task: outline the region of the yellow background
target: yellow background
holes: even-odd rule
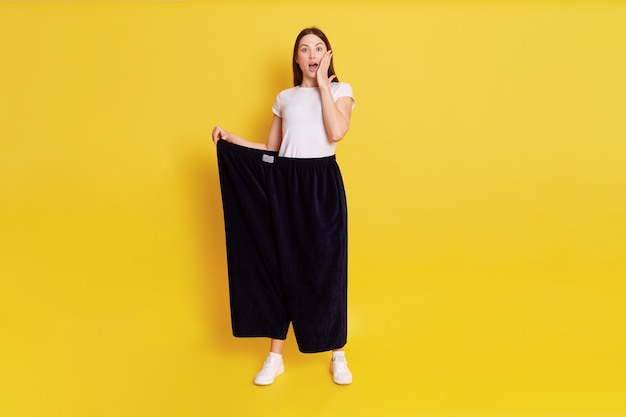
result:
[[[307,2],[234,0],[219,2],[0,2],[0,417],[143,416],[622,416],[626,415],[626,3],[582,1]],[[350,132],[338,148],[350,209],[349,361],[356,381],[349,387],[334,386],[327,371],[329,354],[301,355],[290,334],[285,353],[287,372],[271,387],[259,388],[251,383],[269,348],[265,340],[232,338],[230,329],[223,222],[215,153],[209,132],[215,123],[255,141],[265,141],[275,93],[290,86],[292,44],[301,27],[318,24],[330,37],[340,80],[352,83],[357,101]]]

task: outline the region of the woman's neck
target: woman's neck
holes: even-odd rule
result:
[[[305,78],[301,81],[300,87],[305,88],[317,88],[318,86],[317,79]]]

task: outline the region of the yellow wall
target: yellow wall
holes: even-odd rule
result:
[[[626,260],[626,43],[626,6],[623,2],[559,1],[456,2],[246,1],[0,3],[0,417],[267,415],[354,416],[626,416]],[[300,28],[318,24],[331,38],[339,79],[352,83],[357,101],[350,133],[337,149],[348,193],[350,216],[350,328],[348,355],[356,380],[351,387],[334,387],[327,372],[328,355],[300,355],[291,336],[285,353],[287,373],[269,388],[254,387],[251,381],[267,350],[266,341],[234,339],[230,334],[222,211],[211,128],[216,123],[258,142],[266,138],[275,93],[290,86],[292,43]]]

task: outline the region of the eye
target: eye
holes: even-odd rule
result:
[[[319,47],[317,48],[318,52],[320,52],[324,49],[321,47]]]
[[[302,48],[301,51],[303,52],[307,52],[307,48]]]

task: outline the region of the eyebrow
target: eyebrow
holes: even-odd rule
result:
[[[318,42],[318,43],[313,46],[324,45],[324,43],[322,42]],[[310,46],[307,44],[301,44],[300,46],[302,47],[303,46]]]

